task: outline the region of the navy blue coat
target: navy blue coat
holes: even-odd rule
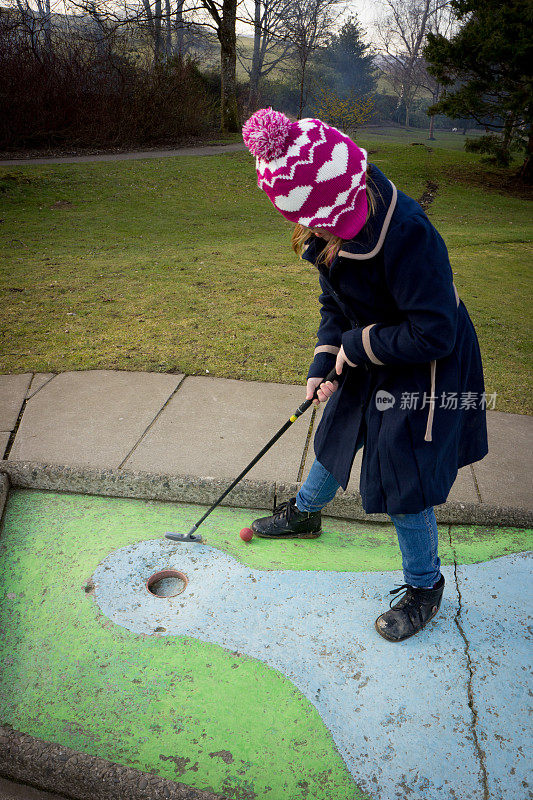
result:
[[[378,196],[377,211],[359,234],[344,244],[329,268],[319,264],[321,319],[315,356],[307,377],[324,377],[334,365],[341,343],[354,368],[345,367],[337,392],[328,400],[314,440],[315,457],[333,474],[344,489],[348,483],[359,437],[365,437],[360,482],[363,509],[368,513],[417,513],[428,507],[445,502],[460,467],[481,459],[488,453],[484,383],[481,356],[476,333],[464,303],[458,297],[445,243],[418,203],[397,189],[373,163],[368,181]],[[325,244],[324,239],[312,236],[302,257],[314,264]]]

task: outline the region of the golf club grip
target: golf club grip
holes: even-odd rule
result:
[[[304,413],[317,398],[318,391],[321,385],[326,382],[331,381],[338,380],[340,376],[336,372],[335,366],[327,375],[320,384],[316,387],[312,398],[305,401],[300,405],[298,409],[295,413],[295,416],[299,416]]]
[[[312,399],[317,399],[317,394],[318,390],[322,384],[329,381],[331,382],[341,377],[337,374],[335,366],[327,375],[324,379],[321,384],[319,384],[316,388]]]

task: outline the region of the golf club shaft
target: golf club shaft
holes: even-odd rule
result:
[[[297,409],[294,413],[239,475],[201,518],[191,529],[190,533],[194,533],[203,522],[221,502],[253,467],[300,416],[310,407],[317,395],[320,385],[316,387],[312,399],[305,400]],[[322,383],[335,380],[339,378],[334,367],[328,374]]]

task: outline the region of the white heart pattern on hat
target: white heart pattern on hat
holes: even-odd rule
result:
[[[307,185],[305,186],[296,186],[290,191],[288,195],[279,195],[274,198],[274,204],[280,211],[294,212],[299,210],[303,205],[311,193],[313,187]]]
[[[347,171],[349,151],[346,142],[339,142],[334,147],[332,151],[331,158],[323,164],[317,172],[316,181],[321,182],[343,175]]]

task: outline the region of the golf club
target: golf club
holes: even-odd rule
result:
[[[339,378],[334,367],[322,382],[317,386],[311,399],[307,399],[298,407],[294,413],[239,475],[208,510],[191,529],[186,535],[177,533],[169,532],[165,533],[166,538],[171,540],[185,542],[201,542],[201,536],[195,534],[198,528],[212,512],[230,492],[288,429],[311,405],[317,397],[318,390],[322,384]]]

